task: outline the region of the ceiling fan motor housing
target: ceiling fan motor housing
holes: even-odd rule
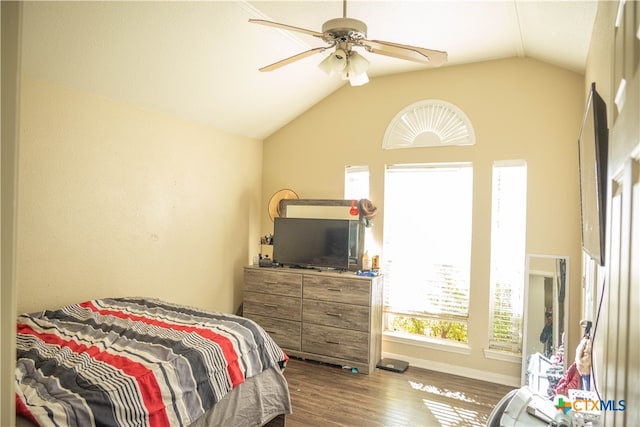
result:
[[[329,43],[339,43],[352,42],[358,40],[365,39],[367,35],[367,27],[365,23],[359,20],[351,18],[336,18],[325,22],[322,27],[323,36],[323,40]]]

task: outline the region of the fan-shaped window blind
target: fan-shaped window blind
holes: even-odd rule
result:
[[[383,149],[390,149],[455,145],[474,145],[476,140],[473,128],[468,118],[463,111],[454,105],[440,100],[423,100],[407,106],[396,115],[388,126],[383,139]]]

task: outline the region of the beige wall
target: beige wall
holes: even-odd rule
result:
[[[147,296],[233,313],[241,302],[242,267],[249,262],[259,234],[259,221],[262,141],[232,135],[207,127],[50,84],[25,78],[22,87],[17,263],[18,312],[37,310],[92,298],[129,295]]]
[[[470,354],[466,355],[425,348],[385,342],[383,352],[402,355],[417,363],[505,382],[520,382],[520,361],[506,362],[486,358],[483,350],[488,346],[489,263],[492,165],[495,160],[525,159],[528,167],[527,253],[569,256],[571,267],[569,301],[572,308],[570,316],[570,345],[578,340],[580,280],[580,226],[577,141],[584,103],[584,76],[530,59],[510,59],[375,78],[367,85],[356,88],[345,86],[267,139],[264,146],[263,199],[267,200],[279,188],[292,188],[303,198],[343,198],[345,165],[369,165],[371,174],[371,199],[380,209],[372,231],[377,246],[382,242],[384,211],[383,177],[385,163],[472,161],[474,168],[474,190],[471,295],[469,330]],[[423,148],[383,151],[381,145],[386,127],[398,111],[416,101],[432,98],[450,102],[465,111],[475,128],[477,143],[471,147]],[[271,222],[263,214],[263,233],[271,230]],[[369,248],[370,253],[379,252],[377,248]]]

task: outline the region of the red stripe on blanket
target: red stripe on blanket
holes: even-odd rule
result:
[[[54,334],[48,333],[41,333],[26,325],[18,324],[17,327],[19,334],[35,336],[44,342],[48,344],[56,345],[62,348],[68,348],[75,353],[79,354],[83,353],[98,361],[103,362],[123,371],[124,373],[133,377],[139,385],[141,395],[146,409],[149,415],[149,421],[150,425],[159,427],[170,426],[169,421],[162,398],[160,389],[156,379],[154,373],[143,365],[128,358],[107,353],[94,346],[90,347],[76,342],[72,340],[66,340]]]
[[[40,425],[35,418],[31,413],[28,408],[27,406],[19,396],[17,392],[15,396],[16,404],[16,414],[20,415],[27,419],[35,425],[38,426]]]
[[[233,389],[244,382],[244,376],[238,362],[238,357],[233,345],[229,339],[208,329],[201,328],[176,324],[152,319],[142,316],[130,314],[121,311],[102,309],[96,307],[91,301],[87,301],[78,305],[82,307],[103,315],[109,315],[124,319],[128,319],[141,322],[158,327],[186,332],[192,332],[196,333],[202,337],[216,343],[221,347],[224,357],[227,362],[227,369]]]

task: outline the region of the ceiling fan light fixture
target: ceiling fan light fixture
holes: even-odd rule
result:
[[[370,64],[368,60],[364,57],[355,51],[352,51],[350,54],[347,69],[349,73],[359,74],[366,73]]]
[[[365,57],[354,51],[348,51],[338,48],[317,65],[318,67],[327,74],[331,76],[339,75],[342,80],[348,80],[352,86],[360,86],[370,82],[366,72],[369,66],[369,62]]]
[[[351,86],[361,86],[369,82],[369,80],[368,76],[365,71],[362,73],[356,74],[352,73],[348,73],[348,78],[350,82]]]
[[[365,84],[369,82],[368,76],[366,72],[369,66],[369,61],[364,57],[355,51],[351,51],[349,55],[348,62],[346,67],[345,72],[347,78],[350,82],[351,86],[360,86]]]
[[[347,52],[342,49],[336,49],[319,64],[319,68],[329,75],[341,74],[347,66],[348,62],[348,56]]]
[[[324,72],[329,75],[331,75],[332,71],[331,62],[333,57],[333,53],[329,55],[318,64],[318,67]]]

